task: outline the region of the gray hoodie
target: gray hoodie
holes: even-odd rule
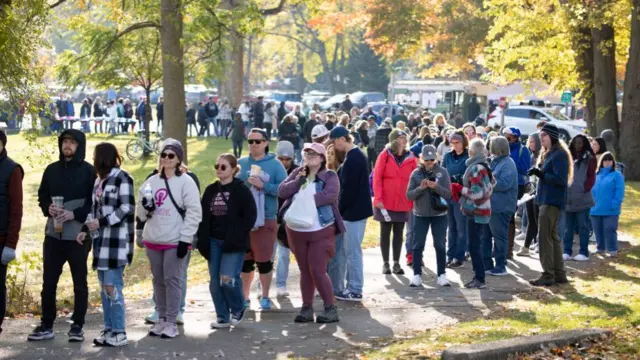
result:
[[[406,194],[408,200],[414,201],[413,214],[422,217],[430,217],[447,215],[447,211],[439,212],[433,209],[431,197],[436,194],[448,201],[452,198],[449,175],[446,169],[437,164],[429,172],[425,169],[424,165],[420,165],[411,175]],[[435,178],[438,184],[435,189],[420,189],[421,180]]]

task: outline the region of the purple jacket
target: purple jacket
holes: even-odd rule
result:
[[[324,187],[323,191],[315,194],[314,197],[317,207],[329,205],[331,206],[335,220],[335,224],[337,229],[337,234],[341,234],[347,232],[343,220],[338,209],[338,199],[340,192],[340,183],[337,174],[333,171],[324,169],[316,175],[317,179],[324,183]],[[280,210],[280,216],[283,217],[285,212],[291,204],[294,195],[300,190],[301,184],[298,178],[298,174],[303,168],[301,167],[294,170],[280,185],[278,189],[278,197],[286,200]]]

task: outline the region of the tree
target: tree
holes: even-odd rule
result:
[[[389,77],[386,70],[386,61],[379,55],[375,54],[366,42],[361,41],[350,49],[345,71],[346,92],[352,92],[360,90],[367,91],[377,91],[386,93],[389,82]]]
[[[622,159],[626,162],[627,168],[624,175],[631,180],[640,180],[640,159],[637,158],[640,153],[640,142],[637,141],[640,134],[640,26],[640,0],[633,0],[633,8],[630,22],[631,24],[631,34],[628,63],[627,62],[622,113],[621,145]]]

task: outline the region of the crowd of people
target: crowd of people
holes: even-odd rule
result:
[[[617,256],[617,226],[624,195],[624,179],[607,140],[578,135],[565,145],[553,123],[543,121],[523,145],[519,128],[491,129],[467,123],[455,128],[459,113],[449,121],[442,115],[398,113],[394,118],[378,119],[370,109],[331,113],[312,111],[307,116],[298,109],[284,115],[278,130],[276,151],[270,149],[274,128],[252,118],[254,127],[249,130],[245,110],[227,115],[219,136],[233,138],[234,154],[219,154],[215,166],[217,180],[207,185],[201,198],[196,169],[186,169],[182,143],[169,138],[163,142],[157,168],[135,191],[132,176],[120,167],[122,158],[114,145],[105,141],[94,148],[93,165],[85,161],[86,141],[84,132],[68,128],[59,135],[60,158],[45,169],[38,192],[38,203],[47,222],[44,244],[41,322],[27,338],[32,341],[55,338],[56,288],[65,263],[69,263],[74,285],[74,309],[69,341],[82,341],[88,298],[86,257],[93,252],[93,267],[99,279],[104,319],[103,332],[93,341],[98,347],[127,345],[123,271],[132,262],[135,245],[145,249],[152,273],[155,309],[146,319],[153,324],[148,334],[168,339],[179,336],[187,287],[186,274],[192,250],[196,248],[209,264],[210,288],[217,319],[210,326],[217,329],[240,326],[250,306],[252,285],[257,269],[259,309],[271,310],[271,285],[275,271],[276,296],[288,296],[287,281],[291,252],[299,268],[302,306],[294,322],[332,323],[339,321],[337,301],[362,302],[365,295],[362,245],[368,218],[380,223],[381,274],[404,275],[401,253],[404,242],[407,266],[412,270],[410,287],[422,287],[423,256],[429,230],[436,254],[437,286],[451,286],[446,274],[471,262],[474,276],[465,283],[466,288],[485,289],[488,276],[509,276],[508,259],[513,258],[514,240],[525,240],[517,256],[528,256],[537,250],[543,272],[529,283],[535,287],[567,283],[564,260],[588,261],[590,231],[595,235],[597,253]],[[7,156],[7,137],[0,131],[0,274],[6,280],[6,265],[15,258],[22,215],[22,168]],[[314,294],[317,290],[325,309],[314,315]],[[579,233],[579,253],[573,257],[573,238]],[[522,212],[523,228],[516,229],[515,214]],[[249,154],[241,157],[246,138]]]

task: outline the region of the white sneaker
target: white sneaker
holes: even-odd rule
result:
[[[215,321],[217,322],[212,322],[210,325],[211,329],[221,329],[228,328],[230,327],[230,323],[226,322],[221,322]]]
[[[437,279],[437,283],[438,285],[443,287],[447,286],[451,286],[451,285],[445,274],[441,274]]]
[[[411,281],[410,286],[411,287],[418,287],[422,286],[422,282],[421,275],[414,275]]]
[[[177,325],[174,323],[166,323],[161,335],[162,338],[174,338],[178,336],[179,336],[179,331]]]
[[[520,241],[525,240],[526,236],[526,234],[524,233],[522,233],[515,237],[515,240],[519,240]]]
[[[183,312],[179,312],[178,316],[177,314],[176,323],[178,325],[184,325],[184,316],[183,318],[184,313]]]
[[[149,335],[154,336],[161,336],[163,332],[166,325],[166,323],[164,319],[160,318],[156,324],[150,329],[149,334]]]
[[[277,289],[277,296],[280,297],[284,297],[289,296],[289,292],[288,292],[286,287],[280,287],[278,288]]]
[[[573,260],[578,261],[588,261],[589,259],[588,257],[581,254],[577,255],[573,258]]]
[[[566,261],[571,260],[571,256],[567,254],[563,254],[563,260]]]
[[[128,344],[128,341],[126,333],[110,333],[109,337],[105,338],[104,345],[106,346],[115,347],[119,347],[124,346]]]

